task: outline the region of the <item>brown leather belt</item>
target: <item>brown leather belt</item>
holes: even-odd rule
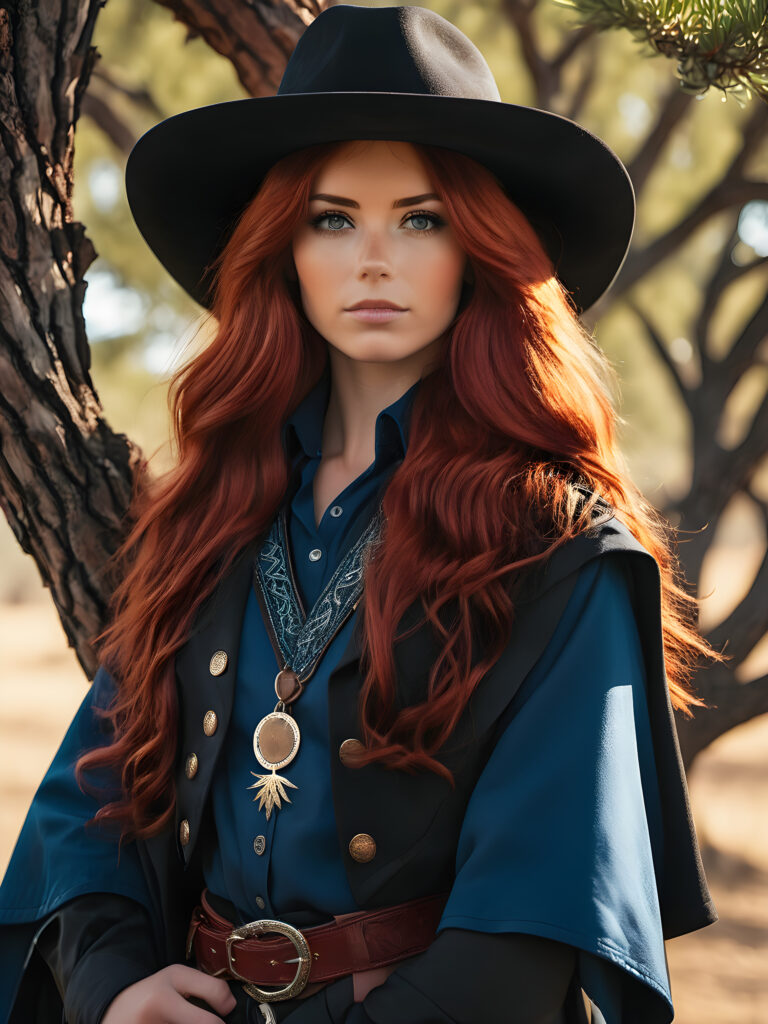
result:
[[[336,915],[333,921],[301,931],[281,921],[262,919],[237,927],[214,911],[203,890],[200,904],[193,912],[187,939],[187,960],[194,953],[198,968],[211,975],[239,980],[247,993],[264,1003],[297,997],[309,984],[321,988],[322,984],[349,974],[383,967],[424,951],[434,939],[438,923],[449,893],[435,895],[380,909]],[[276,990],[262,990],[262,984],[284,986]]]

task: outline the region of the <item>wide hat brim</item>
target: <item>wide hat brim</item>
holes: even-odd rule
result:
[[[557,274],[581,312],[593,305],[610,286],[625,259],[634,226],[635,200],[631,181],[621,161],[601,140],[568,118],[535,108],[484,99],[400,92],[313,92],[244,99],[213,104],[176,114],[143,133],[130,152],[126,167],[126,192],[132,215],[147,244],[174,279],[203,307],[211,309],[209,282],[203,272],[224,245],[238,219],[273,164],[286,154],[317,143],[363,139],[398,140],[437,146],[465,153],[490,169],[533,224],[554,263]]]

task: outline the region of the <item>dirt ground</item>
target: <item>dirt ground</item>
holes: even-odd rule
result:
[[[690,775],[690,793],[707,875],[720,918],[717,924],[667,943],[676,1024],[765,1024],[768,1020],[768,726],[768,714],[724,736],[703,754]],[[0,868],[4,871],[29,802],[86,690],[86,682],[72,651],[68,648],[48,594],[41,591],[38,601],[0,604],[0,708]]]

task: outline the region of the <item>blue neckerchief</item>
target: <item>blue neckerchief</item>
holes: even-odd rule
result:
[[[355,605],[363,590],[364,557],[368,548],[378,540],[383,520],[383,514],[380,505],[368,524],[343,557],[306,618],[293,580],[284,510],[277,515],[256,559],[256,577],[262,591],[271,629],[286,663],[302,680],[308,678],[329,643]]]

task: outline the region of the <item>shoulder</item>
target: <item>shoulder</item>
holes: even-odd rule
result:
[[[579,561],[578,565],[532,600],[520,624],[525,635],[537,633],[540,653],[513,700],[508,713],[515,715],[534,693],[539,692],[538,700],[553,708],[570,708],[568,714],[574,716],[577,710],[570,705],[570,695],[576,692],[584,703],[579,714],[598,714],[601,702],[618,682],[643,687],[645,648],[651,641],[639,612],[641,601],[635,569],[636,546],[616,543],[612,534],[609,543],[590,549],[592,556]]]
[[[536,601],[558,584],[566,588],[587,583],[579,583],[582,577],[586,580],[599,575],[605,587],[621,587],[621,579],[634,586],[658,583],[658,564],[653,556],[605,501],[598,497],[591,511],[591,521],[587,527],[561,544],[529,573],[519,593],[519,600],[525,604]],[[585,488],[578,489],[588,496],[593,494]]]
[[[567,601],[552,639],[552,646],[557,650],[566,643],[572,645],[577,642],[586,651],[596,652],[597,648],[620,646],[638,633],[636,610],[636,585],[631,560],[622,549],[613,552],[610,557],[595,557],[583,563],[574,571]]]

